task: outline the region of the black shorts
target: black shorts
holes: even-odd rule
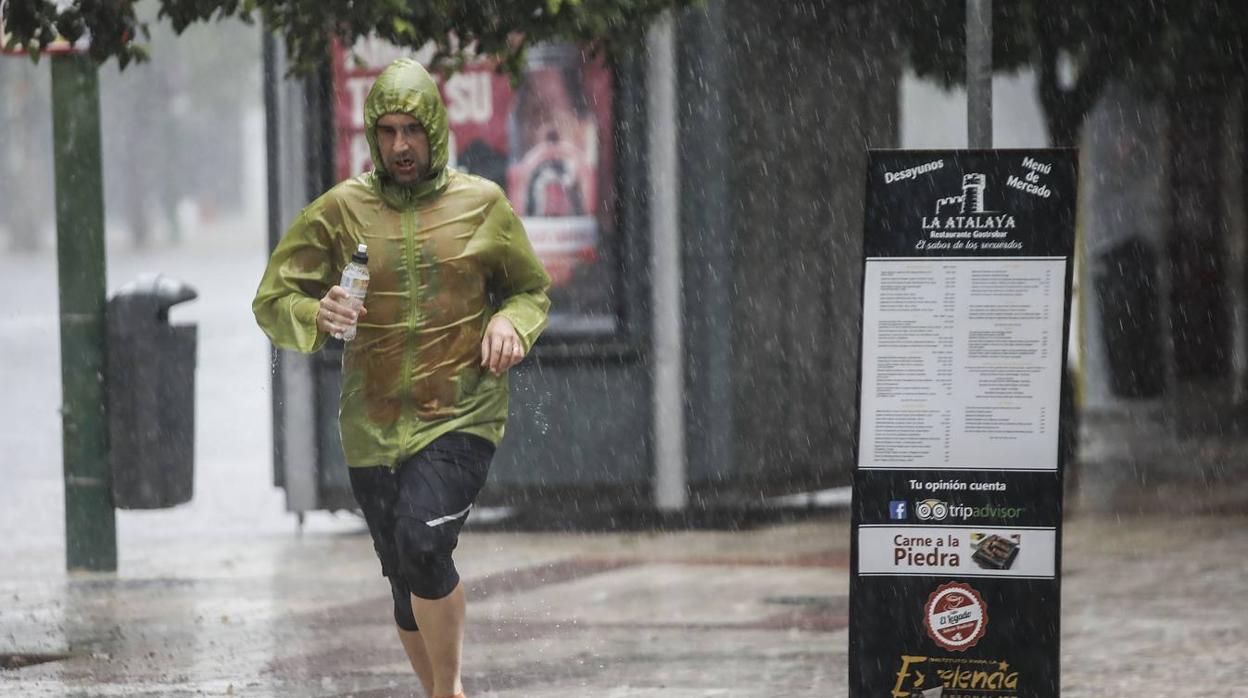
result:
[[[392,469],[388,466],[354,467],[349,469],[352,490],[366,520],[384,576],[390,579],[395,605],[395,619],[401,628],[416,630],[409,597],[413,593],[426,598],[441,598],[459,582],[450,556],[458,541],[458,534],[486,480],[495,447],[488,439],[461,432],[453,432],[442,436]]]

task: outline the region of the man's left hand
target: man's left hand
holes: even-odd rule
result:
[[[498,376],[524,359],[525,353],[522,342],[510,321],[502,315],[496,315],[489,321],[481,346],[482,360],[481,365],[488,368],[494,375]]]

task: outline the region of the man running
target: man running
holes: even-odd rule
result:
[[[534,253],[521,223],[501,190],[489,181],[448,168],[448,116],[434,80],[415,60],[399,59],[382,72],[365,98],[364,122],[375,170],[341,182],[303,209],[274,250],[252,305],[258,324],[278,347],[305,352],[318,351],[330,336],[355,323],[359,331],[343,352],[340,433],[354,495],[365,516],[383,572],[391,584],[399,638],[425,691],[434,698],[464,698],[460,669],[466,600],[452,557],[460,530],[484,481],[508,414],[507,371],[525,357],[547,322],[549,277]],[[356,314],[337,280],[360,243],[367,244],[371,279],[363,309]]]

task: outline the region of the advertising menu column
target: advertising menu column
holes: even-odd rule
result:
[[[1063,436],[1063,377],[1069,324],[1076,189],[1076,152],[1070,149],[974,151],[873,151],[869,158],[866,198],[858,444],[853,493],[849,676],[852,698],[1054,698],[1059,692],[1060,546]]]

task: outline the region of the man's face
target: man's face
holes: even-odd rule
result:
[[[430,149],[428,137],[422,125],[411,115],[400,113],[392,113],[381,116],[378,120],[375,128],[379,150],[383,161],[383,166],[393,179],[400,183],[417,183],[427,176],[430,163]]]

